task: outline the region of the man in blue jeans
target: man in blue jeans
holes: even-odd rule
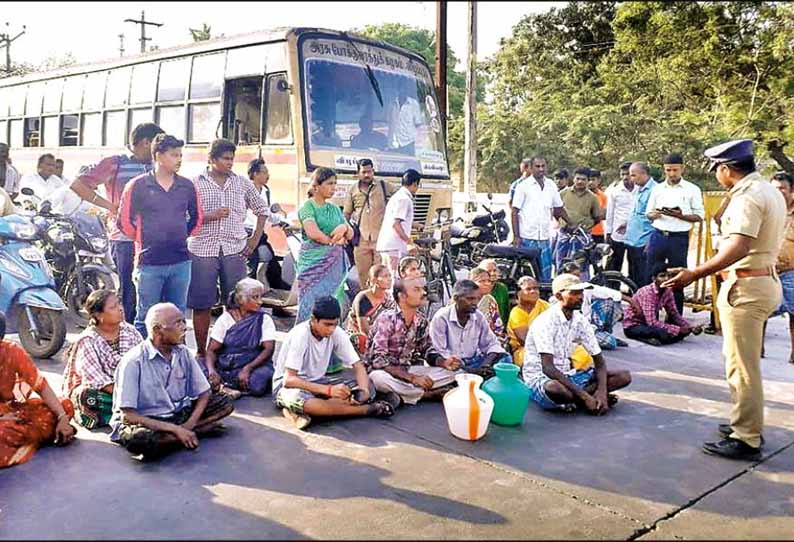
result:
[[[564,219],[567,225],[571,222],[565,210],[556,185],[554,181],[545,176],[547,166],[544,157],[534,157],[531,162],[531,171],[532,175],[520,181],[515,187],[511,202],[512,218],[513,245],[520,248],[537,249],[540,253],[539,260],[540,274],[538,278],[542,283],[551,281],[552,255],[550,239],[551,216]]]
[[[143,123],[136,126],[130,134],[130,143],[131,155],[116,155],[105,158],[76,178],[70,188],[84,200],[108,210],[110,214],[108,221],[108,237],[110,241],[111,253],[120,281],[120,293],[125,319],[129,323],[133,323],[136,315],[136,293],[132,279],[134,264],[134,242],[121,231],[116,223],[117,215],[123,190],[129,181],[138,176],[152,171],[152,141],[156,135],[164,131],[155,123]],[[97,194],[96,190],[103,183],[105,187],[107,199]]]
[[[160,302],[174,303],[184,314],[187,303],[187,295],[191,277],[191,263],[187,245],[187,237],[194,234],[201,223],[201,213],[195,185],[188,179],[176,174],[181,164],[183,142],[173,136],[160,133],[152,141],[153,158],[156,163],[156,171],[136,177],[129,182],[123,192],[118,222],[121,229],[126,235],[135,240],[136,258],[133,278],[137,287],[137,312],[134,326],[146,337],[145,319],[149,308]]]

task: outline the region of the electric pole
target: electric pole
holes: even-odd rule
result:
[[[122,33],[118,35],[120,42],[119,49],[120,57],[123,57],[125,51],[124,46],[124,37],[125,37],[123,33]]]
[[[10,74],[11,70],[11,58],[10,54],[11,44],[25,33],[26,29],[26,25],[23,25],[21,32],[12,38],[10,36],[9,28],[10,26],[8,22],[6,24],[6,33],[0,33],[0,46],[5,46],[6,50],[6,64],[5,71]]]
[[[465,140],[464,161],[464,190],[469,202],[475,201],[477,186],[477,146],[476,123],[476,74],[477,16],[477,1],[468,1],[468,29],[469,33],[467,63],[465,106],[465,131],[464,136]]]
[[[439,116],[445,133],[447,121],[447,0],[436,1],[436,30],[435,41],[436,58],[435,67],[435,83],[438,102]]]
[[[123,22],[130,22],[141,25],[141,36],[139,40],[141,45],[141,53],[146,53],[146,41],[151,41],[151,38],[146,38],[146,25],[150,25],[152,26],[159,27],[163,26],[163,23],[158,23],[146,21],[144,12],[142,9],[141,20],[127,19]]]

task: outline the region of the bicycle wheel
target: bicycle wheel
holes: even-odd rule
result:
[[[605,286],[619,291],[625,295],[632,296],[638,289],[637,285],[630,279],[618,271],[603,271],[594,277],[591,282],[596,285]]]

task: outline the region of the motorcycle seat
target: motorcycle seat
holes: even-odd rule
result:
[[[539,255],[539,250],[534,248],[520,248],[512,246],[496,245],[487,245],[484,250],[484,254],[487,256],[499,258],[518,259],[536,259]]]
[[[416,239],[414,242],[415,245],[425,248],[431,248],[436,245],[439,241],[431,237]]]
[[[472,225],[479,227],[485,227],[490,226],[491,222],[489,215],[480,215],[476,217],[472,220]],[[500,220],[504,220],[506,215],[505,210],[501,210],[493,214],[493,219],[498,222]]]

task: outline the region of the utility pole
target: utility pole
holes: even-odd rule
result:
[[[11,59],[10,52],[11,44],[25,33],[26,29],[26,25],[23,25],[21,32],[12,38],[10,37],[9,26],[10,26],[8,22],[6,22],[6,33],[0,33],[0,46],[5,46],[6,50],[6,64],[5,71],[10,74],[11,70]]]
[[[435,49],[436,53],[435,72],[435,83],[438,102],[439,116],[442,123],[443,133],[446,133],[447,117],[447,0],[436,1],[436,22]]]
[[[123,57],[125,52],[124,45],[124,37],[125,37],[123,33],[122,33],[118,35],[118,36],[120,40],[119,49],[120,57]]]
[[[123,22],[130,22],[141,25],[141,36],[139,40],[140,41],[141,53],[146,53],[146,41],[151,41],[151,38],[146,38],[146,25],[150,25],[152,26],[159,27],[163,26],[163,23],[158,23],[146,21],[144,11],[141,11],[141,20],[127,19]]]
[[[477,1],[468,1],[468,44],[465,103],[465,131],[464,136],[465,140],[464,161],[464,192],[467,196],[469,202],[475,201],[477,186],[477,146],[476,123],[476,81],[477,5]]]

